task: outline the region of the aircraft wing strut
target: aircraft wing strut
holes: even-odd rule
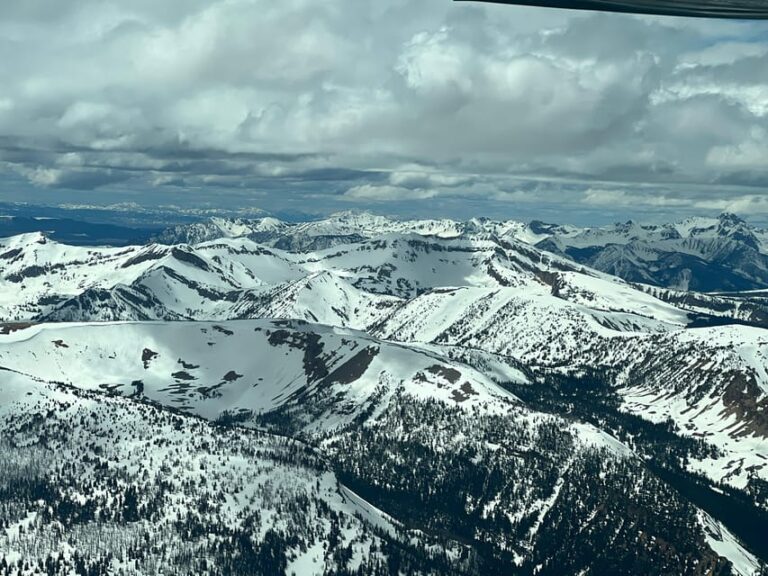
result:
[[[535,6],[569,9],[627,13],[710,18],[739,19],[768,19],[768,0],[700,0],[696,1],[686,0],[676,1],[670,0],[518,0],[471,0],[504,4]]]

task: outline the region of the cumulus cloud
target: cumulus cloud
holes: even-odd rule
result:
[[[617,189],[610,189],[590,188],[584,192],[584,203],[595,206],[609,206],[616,207],[620,206],[625,207],[642,205],[658,207],[691,207],[692,201],[679,197],[671,197],[665,193],[656,192],[651,194],[639,192],[631,192],[627,190]]]
[[[729,199],[760,197],[768,181],[768,75],[768,25],[606,15],[425,0],[421,2],[358,0],[184,0],[119,2],[107,0],[33,0],[0,5],[0,178],[21,175],[31,186],[60,191],[131,189],[146,200],[184,192],[190,200],[203,193],[259,190],[267,204],[303,203],[320,212],[340,201],[486,200],[503,204],[558,201],[565,211],[598,209],[611,203],[683,210],[755,205]]]
[[[361,200],[377,202],[388,202],[410,200],[423,200],[435,197],[438,193],[434,190],[416,189],[412,189],[388,185],[375,185],[365,184],[350,188],[345,192],[344,197],[350,200]]]

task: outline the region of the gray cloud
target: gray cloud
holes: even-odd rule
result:
[[[208,202],[217,194],[240,202],[251,191],[262,204],[302,203],[319,212],[350,202],[393,201],[447,207],[486,201],[488,210],[539,203],[543,210],[558,203],[567,212],[596,210],[604,196],[585,190],[623,190],[611,201],[628,209],[715,210],[719,205],[753,208],[768,182],[768,24],[711,22],[460,4],[445,1],[301,0],[196,0],[149,2],[29,0],[0,7],[0,178],[25,178],[30,190],[59,191],[63,198],[78,190],[96,190],[110,202],[123,193],[147,202],[164,202],[169,195]]]

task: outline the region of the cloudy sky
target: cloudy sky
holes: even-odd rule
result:
[[[652,220],[730,210],[758,221],[768,219],[768,24],[609,15],[434,0],[79,0],[28,0],[0,3],[0,200],[50,204],[73,203],[243,207],[318,213],[360,208],[401,215],[484,215],[598,223],[629,218]]]

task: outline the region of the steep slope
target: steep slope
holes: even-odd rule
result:
[[[389,235],[308,253],[294,253],[266,247],[247,239],[222,239],[197,245],[130,247],[117,251],[113,249],[86,249],[59,245],[42,237],[18,237],[5,240],[0,263],[0,285],[3,289],[2,318],[7,321],[38,319],[66,320],[113,319],[179,318],[210,319],[232,318],[244,313],[242,301],[276,289],[281,294],[295,294],[299,281],[305,280],[304,287],[321,282],[319,278],[333,279],[336,292],[354,289],[368,293],[378,302],[388,301],[375,295],[407,298],[434,287],[470,285],[475,286],[517,285],[540,283],[536,275],[551,268],[577,269],[574,265],[521,244],[500,243],[493,237],[441,239],[412,235]],[[369,296],[349,294],[350,301],[366,300]]]
[[[213,217],[206,221],[170,227],[153,237],[153,241],[162,244],[170,245],[183,244],[194,244],[224,238],[242,237],[251,234],[268,233],[278,233],[290,225],[268,215],[261,218],[252,219],[236,218],[232,219],[217,217]]]
[[[407,342],[422,342],[452,348],[477,349],[524,365],[533,375],[533,380],[542,380],[553,371],[566,374],[599,373],[611,383],[625,403],[625,410],[656,422],[671,418],[685,435],[707,438],[721,453],[695,465],[717,481],[726,481],[743,488],[751,476],[768,480],[768,432],[763,411],[768,399],[768,382],[766,360],[768,337],[763,329],[734,326],[692,329],[682,329],[683,313],[654,300],[601,298],[601,291],[584,291],[583,278],[564,273],[559,275],[557,296],[544,288],[492,289],[463,288],[431,291],[408,302],[373,329],[379,337]],[[589,288],[600,288],[600,281],[591,278]],[[634,313],[621,310],[631,302]],[[618,298],[622,293],[610,291],[603,293]]]
[[[566,230],[553,229],[551,234],[536,244],[539,248],[568,257],[576,261],[627,280],[682,290],[695,290],[705,292],[751,290],[764,288],[768,282],[768,258],[763,240],[765,233],[752,228],[733,214],[723,214],[717,219],[696,218],[672,224],[654,225],[642,225],[632,222],[601,228]]]
[[[48,381],[58,381],[88,390],[103,390],[128,396],[139,396],[214,420],[227,415],[248,413],[253,416],[286,407],[308,411],[303,425],[322,429],[350,422],[370,408],[381,409],[394,394],[406,394],[418,398],[438,398],[469,410],[479,405],[503,411],[515,399],[470,367],[449,364],[435,356],[375,340],[361,333],[291,321],[244,321],[221,323],[135,323],[38,325],[1,337],[0,367]]]
[[[140,273],[166,254],[166,250],[152,247],[102,248],[93,249],[63,245],[52,241],[41,234],[27,234],[0,240],[0,310],[6,320],[27,319],[51,309],[58,303],[70,297],[77,296],[89,288],[113,286],[120,283],[129,283]]]
[[[0,255],[0,310],[5,320],[23,320],[45,318],[58,321],[83,320],[212,318],[222,317],[244,288],[270,287],[273,283],[300,279],[306,273],[282,257],[247,240],[234,246],[215,244],[202,251],[186,245],[169,247],[153,245],[120,249],[70,247],[53,242],[40,235],[16,237],[2,241],[4,253]]]
[[[368,573],[384,570],[393,561],[419,574],[452,574],[450,555],[461,547],[444,540],[440,550],[426,551],[431,542],[420,535],[406,530],[339,483],[325,461],[310,448],[298,442],[253,431],[228,429],[146,404],[43,383],[6,373],[0,393],[0,423],[2,459],[0,466],[0,569],[5,574],[30,574],[42,565],[46,574],[99,573],[145,574],[162,572],[206,574],[300,573],[305,574],[346,574],[359,570]]]
[[[231,310],[230,316],[236,318],[291,318],[329,325],[342,326],[358,329],[364,329],[376,323],[388,315],[393,309],[402,304],[402,299],[392,296],[371,293],[357,288],[349,282],[352,277],[339,273],[321,270],[293,282],[280,284],[269,290],[247,291],[240,295]]]
[[[48,325],[31,327],[0,336],[0,365],[16,379],[71,380],[71,385],[122,397],[108,400],[114,406],[129,400],[143,404],[136,419],[117,422],[98,413],[82,430],[112,429],[113,445],[93,458],[96,469],[116,451],[143,446],[146,423],[163,431],[145,438],[150,444],[169,434],[167,449],[173,451],[177,432],[189,445],[178,446],[181,454],[211,440],[204,423],[187,432],[185,416],[170,417],[167,431],[151,419],[149,401],[227,423],[239,423],[301,437],[328,458],[341,481],[363,497],[407,524],[442,540],[441,548],[456,549],[450,541],[462,541],[468,548],[463,554],[438,554],[432,569],[457,570],[472,574],[581,574],[586,568],[614,574],[707,572],[753,574],[758,563],[722,526],[667,487],[621,444],[592,426],[533,411],[473,369],[429,353],[378,341],[360,333],[294,322],[245,321],[214,324],[166,323]],[[373,537],[385,539],[353,523],[337,545],[356,549],[371,563],[391,555],[385,542],[377,547],[381,555],[364,553]],[[321,496],[341,516],[348,510],[333,489],[333,476],[322,476],[304,491],[311,505]],[[239,476],[219,479],[218,466],[207,461],[183,474],[186,487],[198,485],[204,469],[207,486],[224,489]],[[255,488],[257,494],[284,503],[288,487],[271,480],[268,489]],[[36,413],[26,405],[4,421],[26,433],[31,428],[17,414]],[[424,556],[406,552],[402,570],[419,574]],[[164,449],[137,469],[141,476],[143,468],[162,467]],[[70,448],[80,446],[79,433],[56,433]],[[291,520],[272,524],[280,527],[277,542],[291,532]],[[352,497],[346,500],[362,507],[368,519],[382,516]],[[333,528],[315,530],[308,551]],[[16,395],[33,404],[36,391],[27,388]],[[305,488],[302,468],[290,495]],[[219,442],[229,442],[229,434],[208,450],[219,456]],[[122,448],[125,433],[139,438]],[[89,411],[99,397],[87,392]],[[69,421],[84,420],[76,406]],[[289,496],[280,514],[294,510]],[[261,474],[282,474],[261,464]],[[306,548],[290,540],[289,550]],[[269,452],[259,448],[259,457],[269,459]],[[224,450],[237,451],[238,443],[231,443]],[[195,508],[194,504],[182,500],[179,506]],[[385,517],[377,526],[393,526]],[[135,472],[133,457],[125,465]],[[345,555],[332,553],[330,563]],[[262,519],[274,504],[267,504]],[[47,403],[38,412],[49,412]]]

